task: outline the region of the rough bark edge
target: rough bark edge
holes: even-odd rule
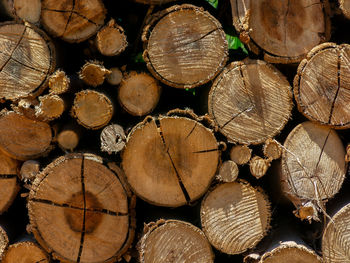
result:
[[[298,111],[308,119],[313,122],[333,128],[338,130],[342,129],[346,129],[350,128],[350,122],[343,124],[329,124],[328,122],[324,122],[316,119],[310,115],[303,110],[309,106],[307,105],[303,105],[300,98],[300,84],[302,76],[306,67],[311,59],[319,53],[328,49],[336,49],[338,53],[343,47],[348,46],[350,47],[350,45],[346,44],[342,44],[338,45],[332,42],[326,42],[315,47],[307,54],[306,58],[302,60],[297,69],[297,73],[293,81],[293,91]]]
[[[0,210],[0,215],[7,211],[8,209],[12,204],[17,196],[18,193],[21,188],[20,187],[17,177],[15,178],[16,180],[16,186],[13,192],[12,193],[11,197],[9,198],[6,205],[1,209]],[[1,253],[0,255],[0,261],[1,259]]]
[[[344,2],[347,0],[339,0],[339,6],[342,11],[342,12],[346,18],[350,19],[350,10],[346,10],[344,7]]]
[[[172,87],[185,89],[186,88],[193,88],[199,86],[208,82],[216,77],[222,70],[225,66],[228,59],[228,46],[225,34],[219,21],[208,12],[203,9],[202,7],[198,7],[190,4],[184,4],[182,5],[176,5],[154,14],[146,21],[146,25],[143,29],[142,38],[144,50],[143,54],[143,58],[149,71],[151,72],[153,76],[163,83],[167,85]],[[196,11],[194,12],[199,12],[207,17],[217,28],[221,33],[224,45],[226,46],[224,57],[217,68],[215,72],[207,77],[207,78],[194,83],[188,84],[178,83],[167,80],[162,77],[156,70],[153,66],[148,55],[148,41],[153,29],[161,19],[173,12],[181,11],[186,9]]]
[[[272,138],[279,134],[283,129],[287,123],[290,118],[291,120],[292,111],[293,105],[294,107],[292,90],[288,81],[284,75],[276,68],[273,65],[261,60],[256,60],[246,59],[242,61],[236,61],[232,62],[226,66],[222,72],[217,77],[214,81],[212,86],[209,92],[208,99],[208,111],[210,116],[214,121],[219,130],[227,139],[229,143],[249,145],[255,145],[260,144],[266,141],[267,139]],[[252,64],[265,65],[276,75],[287,85],[288,83],[288,95],[290,98],[290,104],[286,106],[288,106],[289,115],[286,121],[273,133],[268,136],[258,139],[250,141],[241,141],[240,139],[232,138],[227,133],[222,131],[213,113],[214,112],[213,108],[212,99],[215,94],[217,86],[226,75],[230,73],[230,71],[237,69],[235,68],[240,68],[245,67]]]
[[[5,245],[2,251],[0,251],[0,260],[1,260],[6,251],[7,248],[9,244],[9,240],[6,232],[0,225],[0,237],[1,235],[3,239],[4,238],[5,242],[4,246]]]
[[[129,231],[127,235],[121,248],[117,251],[115,255],[104,261],[104,263],[111,263],[121,259],[122,256],[127,253],[133,241],[135,235],[136,223],[136,196],[131,192],[124,176],[123,170],[113,163],[105,163],[102,157],[89,153],[72,153],[59,157],[52,162],[43,169],[36,177],[32,185],[27,202],[28,215],[29,217],[30,230],[33,235],[42,248],[55,259],[59,260],[62,262],[72,262],[72,261],[62,256],[54,251],[45,241],[42,237],[38,229],[36,222],[33,221],[33,212],[31,206],[31,199],[35,198],[36,192],[42,181],[49,175],[48,171],[49,171],[62,163],[67,160],[72,159],[85,158],[96,162],[102,164],[107,168],[114,174],[121,184],[127,197],[128,205]]]
[[[28,244],[33,245],[39,248],[43,253],[46,257],[47,262],[50,262],[50,257],[48,253],[41,247],[39,243],[31,241],[19,241],[21,242],[17,242],[12,244],[8,246],[4,253],[4,255],[6,254],[7,250],[8,250],[13,247],[14,248],[19,247],[23,245]],[[38,262],[34,262],[37,263],[42,262],[40,261]],[[1,256],[0,258],[1,260]]]

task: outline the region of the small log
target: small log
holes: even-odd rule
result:
[[[122,166],[124,170],[128,181],[131,187],[138,196],[148,202],[160,206],[177,207],[193,201],[200,197],[205,193],[214,177],[218,164],[220,152],[218,144],[214,136],[212,131],[206,128],[198,122],[184,117],[164,117],[154,118],[150,117],[145,119],[145,121],[135,126],[128,136],[126,146],[122,154]]]
[[[50,262],[49,257],[36,243],[28,241],[24,241],[26,242],[21,242],[15,243],[9,246],[4,254],[3,258],[1,262],[4,263],[22,263],[33,262],[38,263],[36,262],[44,263],[48,263]]]
[[[236,163],[236,164],[241,165],[248,163],[251,158],[252,150],[246,145],[235,145],[231,148],[230,153],[230,159]]]
[[[159,86],[158,81],[146,73],[138,73],[133,71],[128,74],[124,76],[118,90],[118,98],[119,102],[124,109],[130,114],[134,116],[143,116],[153,111],[153,110],[157,105],[160,97],[161,89],[160,84]]]
[[[97,32],[96,41],[96,45],[98,50],[102,55],[107,56],[114,56],[118,55],[124,51],[128,44],[126,37],[124,33],[124,29],[116,23],[114,19],[111,19],[104,27]]]
[[[82,131],[81,130],[81,126],[80,126],[73,122],[71,122],[63,125],[63,126],[58,132],[57,137],[57,141],[58,145],[62,150],[67,151],[72,151],[78,146],[80,139]]]
[[[79,77],[88,85],[95,87],[102,85],[107,75],[111,72],[105,68],[102,64],[101,62],[93,61],[90,62],[86,62],[81,69],[79,73]]]
[[[40,169],[40,164],[38,161],[34,160],[26,160],[21,166],[20,172],[19,175],[20,180],[24,182],[25,183],[29,182],[29,183],[33,182],[37,174],[39,173]]]
[[[176,1],[178,0],[132,0],[135,2],[144,4],[153,5],[160,5]]]
[[[66,75],[64,71],[60,70],[56,70],[49,78],[49,85],[50,93],[53,94],[58,95],[64,93],[68,91],[70,87],[70,78]]]
[[[121,258],[132,242],[135,227],[134,216],[135,198],[128,189],[123,180],[122,170],[112,164],[107,168],[100,157],[90,154],[70,154],[57,159],[50,164],[36,177],[29,195],[28,204],[29,217],[32,233],[41,246],[55,258],[65,262],[113,262]]]
[[[0,214],[6,211],[13,202],[19,190],[19,185],[17,181],[17,176],[19,167],[19,163],[18,161],[7,156],[0,151]],[[0,259],[1,257],[1,238],[2,234],[0,230]]]
[[[139,248],[139,261],[142,263],[156,263],[171,262],[194,263],[214,263],[214,254],[206,237],[200,229],[189,223],[177,220],[160,220],[157,222],[146,225],[143,236],[140,241]]]
[[[270,160],[276,160],[280,158],[282,153],[282,149],[279,143],[276,141],[272,139],[268,139],[265,143],[263,147],[263,152],[264,156]]]
[[[111,119],[113,115],[113,106],[111,101],[104,94],[91,90],[84,90],[76,93],[72,110],[72,116],[76,118],[79,124],[89,129],[98,129],[103,127],[108,124]]]
[[[268,159],[265,159],[258,156],[255,156],[250,160],[249,165],[250,171],[253,176],[257,179],[259,179],[265,175],[267,171],[270,166],[270,162],[272,162]]]
[[[350,1],[348,0],[339,0],[340,8],[345,16],[350,19]]]
[[[297,211],[296,215],[302,219],[318,219],[317,212],[322,209],[322,204],[335,195],[339,190],[344,180],[347,166],[345,162],[345,150],[341,141],[336,132],[332,129],[309,122],[305,122],[296,126],[288,136],[284,144],[281,163],[282,167],[280,177],[283,192],[296,207]]]
[[[220,23],[211,15],[202,8],[186,4],[180,6],[176,5],[153,15],[148,24],[145,26],[142,38],[145,49],[143,56],[148,68],[152,75],[167,85],[178,88],[192,88],[206,83],[215,77],[222,69],[227,61],[228,49],[227,42],[225,38],[225,34]]]
[[[100,136],[101,146],[100,148],[102,152],[106,152],[109,154],[120,152],[125,147],[126,139],[126,135],[125,135],[123,127],[117,124],[113,124],[106,126],[102,131]]]
[[[71,0],[64,1],[46,0],[42,0],[41,23],[48,32],[55,37],[58,37],[68,42],[78,43],[87,39],[94,35],[104,23],[104,21],[106,14],[106,10],[102,1],[100,0],[79,1]]]
[[[119,68],[115,67],[109,69],[110,73],[107,77],[106,79],[109,84],[115,86],[119,85],[121,83],[123,76],[123,74]]]
[[[225,183],[217,186],[206,194],[202,202],[200,215],[202,228],[209,241],[214,247],[222,252],[229,254],[240,254],[251,248],[255,247],[266,234],[270,226],[270,215],[271,217],[270,205],[265,194],[249,185],[247,182],[240,180],[239,181],[230,183]]]
[[[2,260],[3,255],[8,245],[9,241],[6,231],[0,226],[0,260]]]
[[[23,97],[39,95],[47,85],[48,77],[55,68],[55,51],[52,43],[43,31],[28,23],[20,24],[13,22],[0,23],[0,46],[5,47],[0,55],[0,98],[15,100]]]
[[[239,170],[237,164],[233,161],[229,160],[224,162],[223,162],[221,166],[218,175],[215,177],[220,181],[226,183],[233,182],[237,179],[239,172]]]
[[[350,111],[348,105],[350,102],[350,83],[348,62],[350,58],[350,45],[346,44],[338,45],[334,43],[325,43],[311,50],[306,59],[301,62],[298,68],[298,72],[294,80],[294,93],[299,111],[309,119],[313,121],[339,129],[350,128]]]
[[[35,24],[39,23],[41,11],[41,1],[39,0],[0,0],[0,7],[8,16],[13,18],[22,20]]]
[[[52,145],[51,145],[53,137],[50,125],[44,122],[32,120],[14,112],[2,112],[0,115],[0,149],[10,156],[16,159],[21,160],[35,159],[36,158],[44,155],[52,149]]]
[[[265,60],[274,63],[296,63],[301,61],[311,49],[317,45],[329,40],[331,30],[328,0],[320,0],[314,1],[308,0],[284,1],[268,1],[258,0],[256,1],[242,0],[237,1],[231,0],[233,23],[236,29],[240,34],[240,38],[247,44],[251,51],[257,54],[263,53]]]
[[[349,262],[350,258],[349,249],[350,235],[350,231],[349,227],[350,223],[350,204],[347,204],[336,213],[329,222],[324,232],[322,239],[322,251],[323,259],[324,263],[338,263]]]
[[[279,133],[290,118],[293,105],[291,88],[287,80],[277,69],[263,61],[246,59],[242,62],[233,62],[228,66],[224,70],[215,80],[209,94],[208,105],[209,113],[217,124],[220,131],[227,137],[229,141],[236,142],[243,144],[257,144],[262,143],[268,139],[273,137]]]
[[[36,117],[40,120],[46,121],[50,121],[59,118],[63,113],[65,109],[65,104],[64,100],[59,96],[50,94],[48,95],[38,97],[39,102],[40,102],[38,106],[35,109],[35,113]]]

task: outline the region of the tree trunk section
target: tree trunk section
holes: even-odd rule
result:
[[[211,131],[198,122],[184,117],[163,117],[155,118],[149,117],[143,122],[135,126],[128,136],[126,146],[122,155],[122,165],[129,183],[134,192],[141,198],[152,204],[161,206],[176,207],[192,202],[202,196],[206,191],[215,175],[219,159],[219,148],[216,139]]]
[[[233,161],[229,160],[224,162],[223,162],[221,166],[218,175],[215,177],[220,181],[226,183],[234,182],[237,178],[239,173],[239,170],[237,164]]]
[[[0,260],[2,260],[3,255],[7,247],[9,242],[8,237],[4,229],[0,226]]]
[[[247,182],[241,180],[233,183],[225,183],[217,186],[206,194],[202,202],[200,215],[202,228],[209,241],[214,247],[222,252],[229,254],[240,254],[251,248],[255,247],[267,233],[270,226],[270,215],[271,217],[270,205],[265,194],[249,185]]]
[[[0,46],[5,47],[0,54],[0,98],[14,100],[32,95],[33,96],[40,94],[47,85],[48,76],[52,73],[55,67],[55,51],[53,45],[43,31],[28,23],[20,24],[13,22],[0,23]]]
[[[37,243],[27,241],[25,242],[20,242],[10,245],[4,254],[3,258],[1,262],[4,263],[23,263],[32,262],[39,263],[37,262],[44,263],[50,263],[48,255],[36,244]]]
[[[122,178],[122,171],[112,164],[107,168],[100,157],[90,154],[70,154],[57,159],[47,166],[35,179],[28,201],[28,206],[31,229],[36,239],[45,250],[52,253],[54,257],[65,262],[113,262],[119,259],[126,251],[125,246],[129,246],[133,238],[135,225],[134,218],[134,211],[135,199],[126,187]]]
[[[244,144],[258,144],[262,143],[278,134],[284,127],[290,117],[293,104],[291,88],[287,80],[277,69],[263,61],[246,59],[242,62],[234,62],[227,66],[221,74],[215,80],[209,94],[208,105],[209,113],[217,124],[220,131],[227,137],[229,141]]]
[[[214,255],[207,239],[201,230],[194,226],[186,222],[175,220],[160,220],[157,222],[148,224],[145,228],[146,231],[140,241],[139,249],[140,257],[139,259],[141,263],[158,263],[171,262],[194,263],[214,263]]]
[[[206,83],[215,77],[226,64],[228,52],[228,48],[224,32],[220,23],[212,16],[201,8],[191,5],[177,5],[169,8],[154,15],[144,29],[142,38],[144,42],[145,49],[143,56],[148,68],[153,75],[155,77],[167,85],[178,88],[192,88]]]
[[[236,164],[241,165],[248,163],[251,158],[252,152],[252,150],[246,145],[235,145],[231,148],[230,153],[230,159],[236,163]]]
[[[102,150],[100,151],[106,152],[109,154],[120,152],[125,146],[126,140],[126,136],[123,127],[117,124],[113,124],[106,126],[102,131],[100,137],[101,145],[100,149]]]
[[[268,139],[265,143],[263,147],[263,153],[266,158],[270,160],[276,160],[280,158],[282,153],[282,149],[280,145],[280,143],[275,140],[271,139]]]
[[[329,40],[330,36],[330,22],[328,0],[319,0],[315,1],[307,0],[297,0],[293,1],[287,0],[279,1],[281,0],[268,1],[258,0],[256,1],[242,0],[235,1],[231,0],[233,23],[236,29],[240,34],[242,41],[247,43],[249,48],[256,54],[263,53],[265,60],[274,63],[296,63],[301,61],[311,49],[317,45]]]
[[[40,19],[41,9],[41,1],[39,0],[0,0],[0,8],[4,9],[0,11],[4,11],[9,17],[22,20],[27,21],[34,24],[38,24]]]
[[[49,84],[50,93],[53,94],[58,95],[64,93],[68,91],[70,87],[70,79],[63,70],[56,70],[49,78]]]
[[[72,151],[78,146],[80,139],[82,131],[82,128],[75,122],[69,122],[71,123],[67,123],[60,128],[57,135],[57,142],[60,148],[64,150],[65,151]]]
[[[250,171],[253,176],[257,179],[259,179],[265,175],[267,171],[270,166],[270,162],[272,162],[268,159],[265,159],[261,157],[257,156],[255,156],[250,160],[249,165]]]
[[[79,77],[88,85],[94,87],[98,87],[96,86],[102,85],[107,75],[111,72],[105,68],[100,62],[96,61],[92,61],[90,62],[86,62],[81,69],[79,73]]]
[[[20,172],[19,175],[20,180],[24,182],[24,183],[31,182],[29,183],[33,182],[36,176],[40,171],[40,164],[38,161],[34,160],[27,160],[29,161],[25,161],[21,166]]]
[[[63,113],[65,109],[65,103],[63,99],[60,96],[56,95],[49,94],[47,95],[38,97],[39,103],[35,110],[35,114],[38,119],[44,121],[51,121],[60,117]]]
[[[123,76],[123,74],[119,68],[115,67],[111,68],[109,70],[111,73],[107,76],[106,81],[111,85],[116,86],[120,84],[122,80]]]
[[[345,16],[350,19],[350,1],[348,0],[339,0],[340,8]]]

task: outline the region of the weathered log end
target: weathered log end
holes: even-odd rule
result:
[[[39,245],[33,242],[27,241],[23,242],[21,242],[15,243],[9,246],[4,254],[4,256],[1,262],[4,263],[18,263],[33,262],[48,263],[50,262],[49,257],[47,253],[41,249]]]

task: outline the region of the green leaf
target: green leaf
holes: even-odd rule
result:
[[[218,6],[218,0],[204,0],[206,1],[215,8],[219,7]]]
[[[138,53],[135,57],[134,55],[134,59],[133,59],[135,63],[144,63],[145,62],[142,55],[142,52]]]
[[[231,49],[236,50],[240,48],[241,48],[244,53],[247,54],[248,54],[248,52],[244,45],[237,36],[233,36],[229,34],[226,34],[226,39],[228,43],[228,48]]]

